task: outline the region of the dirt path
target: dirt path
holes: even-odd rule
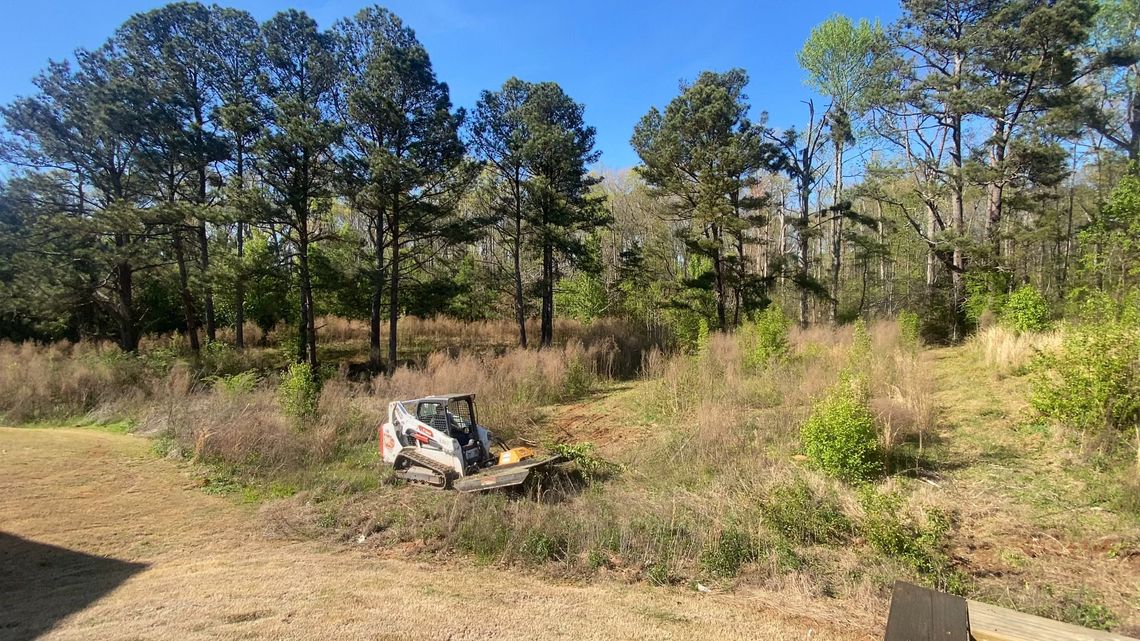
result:
[[[556,584],[534,577],[457,562],[442,568],[414,562],[381,560],[355,549],[267,540],[257,529],[251,510],[193,489],[189,478],[174,464],[152,458],[144,439],[90,430],[0,428],[0,640],[55,639],[324,639],[688,639],[833,639],[845,637],[807,618],[789,618],[748,595],[722,595],[612,583]]]

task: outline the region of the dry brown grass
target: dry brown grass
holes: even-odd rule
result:
[[[425,564],[407,559],[418,550],[414,543],[383,548],[372,534],[361,544],[343,545],[267,540],[249,510],[226,499],[187,488],[186,469],[164,461],[146,460],[147,443],[137,438],[88,430],[0,430],[0,443],[21,455],[0,457],[0,476],[6,480],[0,503],[6,537],[25,543],[9,549],[38,551],[11,556],[0,579],[6,607],[0,609],[0,629],[19,638],[41,638],[47,641],[136,638],[193,641],[211,639],[376,639],[378,622],[383,622],[385,634],[406,639],[494,638],[508,641],[539,638],[612,639],[815,639],[821,640],[869,638],[882,621],[853,628],[826,603],[801,609],[763,592],[741,589],[729,594],[701,594],[689,589],[661,589],[631,584],[618,574],[588,582],[551,582],[536,574],[444,557]],[[510,626],[499,616],[471,617],[472,586],[478,586],[479,602],[494,611],[510,612]],[[379,514],[396,512],[425,492],[405,490]],[[418,605],[393,617],[392,605],[407,599],[412,593]],[[133,575],[120,569],[134,563]]]
[[[1019,333],[1000,326],[992,326],[978,332],[970,341],[970,346],[980,354],[988,368],[998,376],[1008,376],[1023,370],[1037,354],[1053,351],[1059,348],[1063,339],[1063,331]]]
[[[109,403],[124,405],[149,394],[146,365],[132,356],[122,354],[114,345],[103,343],[59,343],[51,345],[16,343],[0,342],[0,416],[12,423],[76,418]]]

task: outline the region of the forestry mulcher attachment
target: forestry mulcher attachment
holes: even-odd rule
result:
[[[415,483],[464,492],[474,492],[521,485],[534,470],[564,462],[566,458],[559,456],[539,458],[533,449],[526,447],[507,448],[499,444],[500,453],[492,454],[493,433],[476,422],[474,394],[449,394],[411,400],[390,402],[388,420],[379,427],[379,447],[383,461],[394,466],[396,477]]]

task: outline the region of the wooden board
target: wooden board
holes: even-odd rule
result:
[[[1081,627],[970,600],[968,606],[970,629],[971,636],[978,641],[1139,641],[1130,637]]]
[[[966,601],[959,597],[931,590],[900,581],[894,584],[889,616],[884,641],[969,641],[969,621]]]

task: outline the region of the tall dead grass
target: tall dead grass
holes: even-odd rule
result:
[[[391,377],[379,376],[372,379],[370,390],[375,397],[392,401],[445,393],[475,393],[480,422],[492,428],[500,437],[535,436],[535,429],[541,420],[543,406],[586,394],[600,377],[608,377],[615,355],[614,347],[597,344],[588,348],[575,340],[560,347],[537,350],[514,349],[499,355],[451,354],[440,352],[431,354],[423,368],[400,367]]]
[[[70,419],[82,416],[108,404],[126,406],[149,395],[147,364],[136,357],[123,353],[110,343],[66,343],[46,344],[0,342],[0,416],[10,423]]]
[[[992,326],[978,332],[970,341],[971,346],[982,358],[987,366],[996,376],[1003,377],[1018,373],[1026,368],[1037,354],[1054,351],[1060,348],[1064,336],[1063,331],[1035,332],[1017,332],[1001,326]]]

